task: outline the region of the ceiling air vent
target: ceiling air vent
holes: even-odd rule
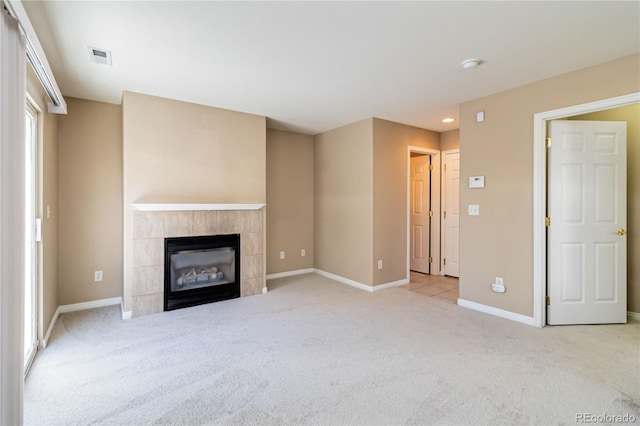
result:
[[[107,50],[97,48],[89,46],[88,47],[91,62],[110,66],[112,65],[111,52]]]

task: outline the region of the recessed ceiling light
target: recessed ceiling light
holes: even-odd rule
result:
[[[446,118],[445,118],[441,121],[444,123],[451,123],[455,121],[455,119],[450,117]]]
[[[473,69],[484,63],[485,62],[481,60],[476,58],[470,58],[461,62],[461,66],[465,69]]]

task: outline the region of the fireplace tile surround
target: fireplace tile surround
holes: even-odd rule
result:
[[[193,210],[149,209],[144,210],[134,207],[132,229],[131,273],[132,317],[138,317],[163,311],[164,279],[164,238],[206,235],[231,234],[241,234],[241,297],[262,293],[265,282],[264,259],[264,221],[262,208],[249,210],[230,210],[226,208],[219,210],[206,210],[197,204]],[[188,205],[180,208],[189,208]]]

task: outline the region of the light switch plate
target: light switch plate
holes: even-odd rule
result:
[[[468,205],[468,215],[473,216],[479,216],[479,205]]]

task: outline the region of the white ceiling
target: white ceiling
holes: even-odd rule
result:
[[[457,119],[459,103],[553,76],[640,52],[640,1],[532,2],[450,1],[434,2],[268,2],[158,1],[23,1],[64,95],[120,104],[123,90],[127,90],[267,116],[269,127],[315,134],[372,116],[437,131],[456,129],[459,123],[445,124],[440,121],[448,115]],[[87,45],[112,51],[113,67],[90,63]],[[475,70],[463,70],[459,62],[474,56],[486,62]]]

